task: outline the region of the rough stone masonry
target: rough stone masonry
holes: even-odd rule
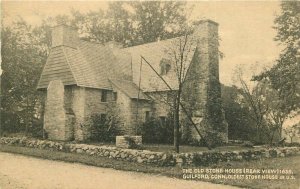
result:
[[[76,140],[83,141],[89,139],[92,131],[88,123],[91,116],[96,114],[106,116],[109,104],[114,103],[119,107],[122,122],[119,126],[123,135],[136,135],[135,130],[136,123],[146,121],[147,115],[153,116],[158,119],[167,117],[167,113],[173,109],[163,104],[161,99],[157,98],[157,92],[169,93],[165,86],[160,84],[160,78],[144,66],[143,71],[139,69],[141,55],[147,58],[155,68],[159,69],[163,60],[168,63],[166,55],[162,47],[177,38],[126,48],[117,47],[113,50],[108,46],[80,40],[75,29],[67,26],[61,25],[54,28],[52,34],[52,47],[37,88],[46,92],[44,123],[44,128],[50,140]],[[227,124],[225,120],[221,102],[221,90],[219,76],[218,24],[210,20],[201,20],[191,36],[196,42],[196,48],[193,49],[183,89],[182,99],[189,113],[205,137],[212,141],[227,142],[228,138]],[[200,140],[199,135],[188,121],[182,128],[183,136],[192,140]],[[170,62],[170,71],[163,75],[176,92],[176,79],[175,66]],[[123,71],[130,75],[120,81],[117,75]],[[140,74],[142,77],[141,90],[138,89],[138,80]],[[187,119],[182,111],[181,115],[182,119]],[[144,98],[137,101],[138,96]],[[159,88],[150,88],[154,85]],[[116,67],[109,67],[116,64]]]

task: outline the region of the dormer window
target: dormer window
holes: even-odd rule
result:
[[[170,60],[166,59],[162,59],[160,62],[160,70],[161,68],[160,73],[162,75],[166,75],[171,69],[171,67]]]

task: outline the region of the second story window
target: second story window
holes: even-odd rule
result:
[[[107,91],[106,90],[102,90],[101,93],[101,102],[107,102]]]
[[[117,92],[113,92],[113,101],[117,101],[118,95],[117,97]]]
[[[163,58],[160,62],[160,70],[161,68],[160,73],[162,75],[166,75],[171,69],[171,65],[169,60]]]

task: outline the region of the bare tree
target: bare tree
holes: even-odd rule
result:
[[[240,85],[241,90],[242,100],[245,105],[249,107],[251,114],[250,116],[255,123],[256,133],[257,138],[256,139],[257,142],[261,142],[263,133],[266,136],[269,143],[272,144],[274,140],[276,133],[281,140],[282,134],[282,128],[284,123],[291,114],[286,108],[284,103],[279,96],[278,91],[274,90],[271,85],[269,80],[265,79],[258,82],[256,81],[246,80],[243,74],[241,67],[237,67],[236,74],[237,80]]]
[[[196,125],[188,114],[187,110],[185,108],[182,103],[182,93],[184,84],[186,81],[186,77],[196,46],[197,42],[198,41],[194,39],[194,35],[190,34],[190,30],[186,30],[185,34],[181,37],[175,38],[165,49],[167,57],[173,65],[173,73],[175,73],[175,77],[177,81],[176,88],[172,88],[158,72],[151,65],[144,57],[142,57],[148,64],[152,69],[162,80],[169,89],[168,93],[173,96],[173,101],[171,104],[166,98],[162,98],[165,103],[170,105],[174,113],[174,148],[177,153],[179,153],[179,141],[180,135],[179,137],[180,119],[180,111],[182,110],[187,116],[189,120],[195,128],[198,133],[202,139],[204,139],[199,130],[198,130]],[[207,145],[210,150],[210,147],[207,143]]]
[[[182,96],[182,91],[186,76],[189,65],[191,61],[191,56],[193,49],[194,51],[196,46],[195,41],[197,40],[193,40],[193,36],[188,34],[188,30],[183,37],[176,38],[170,48],[169,55],[172,61],[174,62],[178,85],[178,89],[175,94],[174,101],[174,147],[176,152],[178,153],[179,151],[179,141],[180,135],[179,137],[180,119],[180,107]]]
[[[249,110],[251,113],[250,118],[255,122],[256,136],[258,138],[254,139],[258,142],[261,141],[262,134],[261,132],[264,122],[264,118],[267,112],[269,107],[265,104],[263,103],[262,88],[254,84],[254,86],[250,86],[249,82],[247,83],[241,67],[239,66],[235,71],[235,79],[240,85],[240,87],[242,91],[241,93],[242,97],[241,101],[247,106],[248,106]]]
[[[291,144],[293,142],[293,138],[297,136],[300,136],[300,122],[297,124],[293,125],[290,127],[285,128],[284,130],[285,134],[289,136]]]

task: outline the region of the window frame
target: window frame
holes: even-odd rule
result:
[[[170,60],[163,58],[162,60],[161,58],[160,65],[160,75],[166,75],[170,72],[171,68],[171,65]]]
[[[117,101],[118,97],[118,93],[117,92],[113,92],[112,94],[113,98],[112,99],[113,101]]]
[[[108,102],[108,97],[107,99],[108,95],[108,90],[101,90],[101,102]]]
[[[148,111],[145,111],[145,120],[144,121],[146,122],[150,120],[151,114],[150,116],[150,111],[146,110]]]

